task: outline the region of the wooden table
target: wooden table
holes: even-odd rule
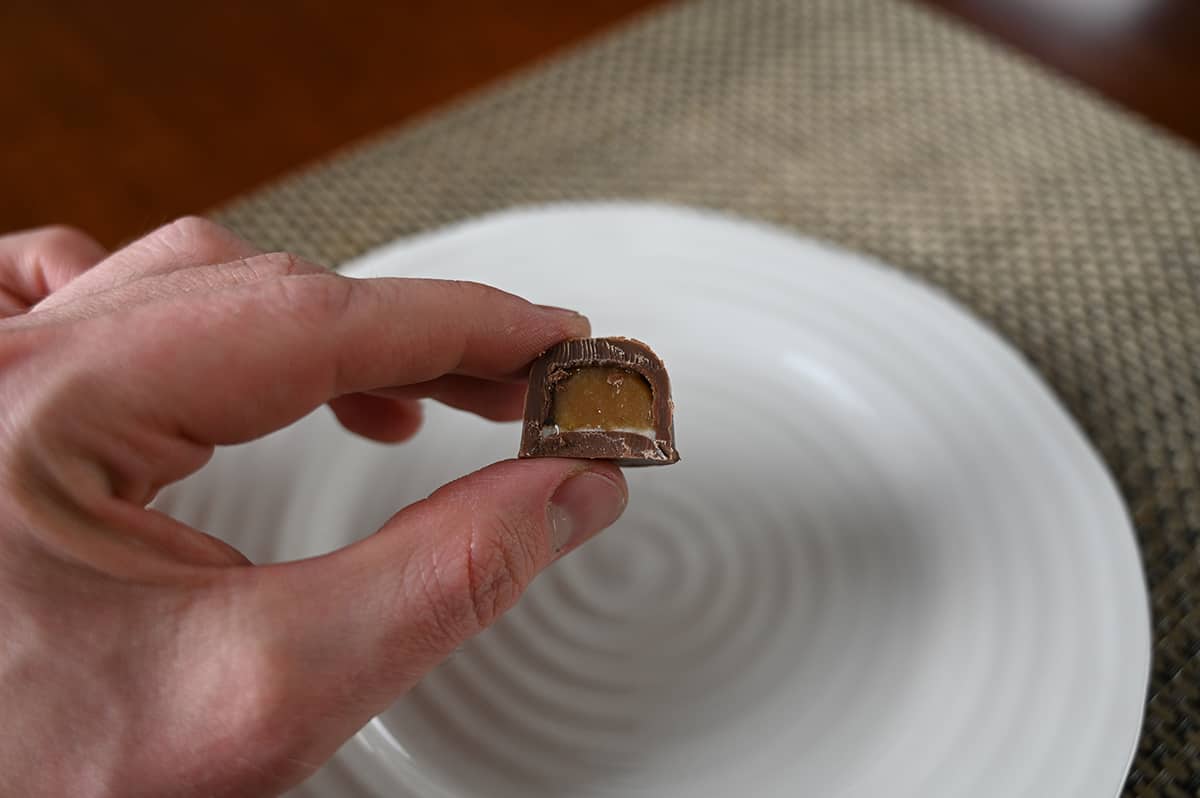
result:
[[[534,0],[378,3],[367,0],[265,0],[254,4],[128,1],[109,4],[62,0],[48,3],[8,3],[0,11],[0,187],[0,231],[59,221],[80,226],[112,246],[181,213],[202,211],[347,144],[419,114],[603,30],[664,0]],[[1200,4],[1192,0],[921,0],[964,19],[1196,143],[1200,141]]]

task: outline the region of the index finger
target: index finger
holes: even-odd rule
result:
[[[506,381],[520,375],[535,357],[559,341],[589,334],[587,319],[570,311],[539,306],[506,292],[477,283],[397,278],[353,279],[330,273],[286,277],[142,306],[103,321],[113,327],[89,337],[103,343],[94,354],[94,367],[119,369],[124,378],[111,385],[123,407],[199,443],[226,444],[250,440],[285,426],[333,398],[352,393],[425,382],[450,374]]]

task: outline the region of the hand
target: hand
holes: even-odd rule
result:
[[[0,238],[0,718],[0,795],[255,796],[277,793],[305,778],[360,727],[468,638],[495,621],[544,566],[616,519],[628,495],[621,473],[608,464],[552,459],[502,462],[463,478],[399,512],[372,536],[327,556],[257,567],[229,545],[146,507],[159,489],[201,468],[217,446],[248,441],[277,430],[327,402],[345,427],[374,439],[400,442],[420,424],[419,399],[425,396],[494,419],[514,419],[521,413],[521,374],[534,356],[564,338],[587,335],[587,319],[475,284],[424,280],[344,278],[285,254],[263,254],[209,221],[184,218],[109,256],[81,234],[58,228]]]

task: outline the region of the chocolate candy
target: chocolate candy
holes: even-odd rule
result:
[[[621,466],[664,465],[679,461],[674,441],[673,410],[668,375],[662,362],[645,344],[627,337],[566,340],[541,355],[532,365],[526,399],[523,433],[518,457],[563,457],[616,460]]]

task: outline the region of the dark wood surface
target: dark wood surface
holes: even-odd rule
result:
[[[0,231],[57,221],[78,225],[110,246],[182,213],[204,210],[346,144],[400,122],[605,28],[657,0],[344,0],[164,1],[12,0],[0,3],[0,109]]]
[[[920,0],[984,31],[1195,144],[1200,146],[1200,0]]]
[[[53,222],[75,223],[111,246],[178,214],[204,210],[358,139],[405,120],[570,45],[663,0],[411,0],[389,3],[366,0],[262,0],[254,3],[50,0],[0,3],[0,231]],[[920,0],[987,31],[1194,142],[1200,143],[1200,0]]]

